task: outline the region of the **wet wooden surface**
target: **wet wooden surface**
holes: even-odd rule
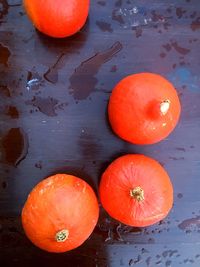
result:
[[[200,0],[161,1],[133,0],[92,0],[89,19],[80,33],[68,39],[56,40],[44,36],[36,31],[28,20],[21,5],[21,1],[15,0],[10,1],[0,0],[0,174],[0,263],[2,267],[13,266],[37,266],[37,264],[52,266],[101,266],[117,267],[121,266],[156,267],[200,266],[200,119],[200,4]],[[59,172],[66,172],[78,175],[91,184],[96,191],[101,173],[112,159],[127,153],[143,153],[160,161],[170,175],[174,186],[174,206],[169,216],[157,225],[143,229],[127,227],[111,220],[102,209],[99,222],[91,238],[77,250],[60,255],[48,254],[34,247],[24,235],[20,222],[20,212],[27,195],[36,183],[47,176]],[[174,83],[179,93],[182,105],[182,114],[180,122],[175,131],[165,141],[149,146],[134,146],[120,140],[112,132],[107,121],[106,110],[110,92],[115,84],[127,74],[148,71],[162,74]]]

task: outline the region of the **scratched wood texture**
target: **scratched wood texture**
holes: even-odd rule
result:
[[[89,266],[101,267],[136,266],[141,267],[200,266],[200,105],[200,0],[155,1],[143,0],[92,0],[89,18],[84,28],[76,35],[67,39],[57,40],[46,37],[35,30],[27,18],[19,0],[0,0],[0,213],[0,263],[2,267],[13,266],[35,266],[39,265],[80,267]],[[91,238],[81,247],[71,252],[58,255],[46,253],[33,246],[24,235],[20,221],[21,209],[29,192],[41,179],[58,172],[66,172],[78,175],[83,178],[97,190],[101,173],[112,160],[118,156],[127,153],[142,153],[158,160],[166,169],[170,175],[174,186],[174,206],[169,216],[158,224],[144,229],[127,227],[111,219],[102,209],[99,222]],[[113,134],[108,123],[106,113],[109,96],[114,85],[124,76],[143,71],[148,71],[162,74],[173,82],[178,91],[182,105],[182,114],[179,125],[167,139],[157,144],[149,146],[135,146],[122,141]]]

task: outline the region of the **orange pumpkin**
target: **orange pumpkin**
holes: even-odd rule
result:
[[[26,12],[33,23],[38,30],[49,36],[59,38],[71,36],[77,32],[82,28],[86,21],[89,12],[89,8],[90,0],[24,0],[24,5]]]
[[[161,165],[156,161],[143,155],[133,155],[129,154],[121,157],[112,162],[105,171],[102,176],[99,189],[102,205],[110,215],[110,216],[127,225],[141,227],[151,225],[165,218],[172,207],[173,201],[173,188],[169,176]]]
[[[42,181],[35,187],[29,195],[22,211],[22,221],[23,227],[27,236],[35,245],[44,250],[51,252],[63,252],[71,250],[81,245],[91,234],[95,227],[98,220],[99,212],[99,208],[97,199],[93,190],[86,182],[79,178],[71,175],[63,174],[57,174]]]
[[[163,77],[157,74],[149,73],[139,73],[141,74],[136,74],[126,77],[118,83],[112,92],[109,103],[108,110],[109,118],[113,131],[124,140],[137,144],[153,144],[167,137],[173,130],[178,122],[180,116],[181,108],[178,96],[176,91],[172,84]]]

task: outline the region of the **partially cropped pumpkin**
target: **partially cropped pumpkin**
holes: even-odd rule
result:
[[[22,221],[23,227],[27,236],[35,245],[44,250],[51,252],[63,252],[71,250],[81,245],[92,233],[96,225],[99,214],[99,208],[97,199],[93,190],[86,182],[79,178],[74,176],[63,174],[57,174],[42,181],[35,187],[29,195],[22,212]]]
[[[89,10],[90,0],[23,0],[25,10],[28,16],[36,28],[41,32],[49,36],[57,38],[61,38],[70,36],[78,32],[84,25],[88,16]]]

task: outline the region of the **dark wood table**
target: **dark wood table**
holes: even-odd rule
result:
[[[120,266],[157,267],[200,266],[200,103],[200,0],[168,0],[164,1],[160,0],[117,0],[92,0],[89,18],[82,31],[69,39],[57,40],[46,37],[35,30],[27,18],[20,0],[0,0],[0,162],[0,266],[42,266],[98,267],[105,266],[116,267]],[[102,209],[99,222],[91,238],[81,247],[71,252],[58,255],[46,253],[33,246],[25,236],[20,223],[20,215],[21,209],[30,190],[42,179],[54,173],[63,172],[78,175],[86,180],[97,191],[100,175],[109,163],[118,156],[127,153],[142,153],[158,160],[166,169],[170,175],[174,186],[174,206],[169,216],[158,224],[144,229],[127,227],[111,219]],[[145,71],[160,73],[173,82],[178,91],[182,105],[182,114],[180,122],[175,131],[165,140],[152,146],[135,146],[122,141],[113,134],[107,120],[107,105],[110,93],[114,85],[123,77],[129,74]]]

